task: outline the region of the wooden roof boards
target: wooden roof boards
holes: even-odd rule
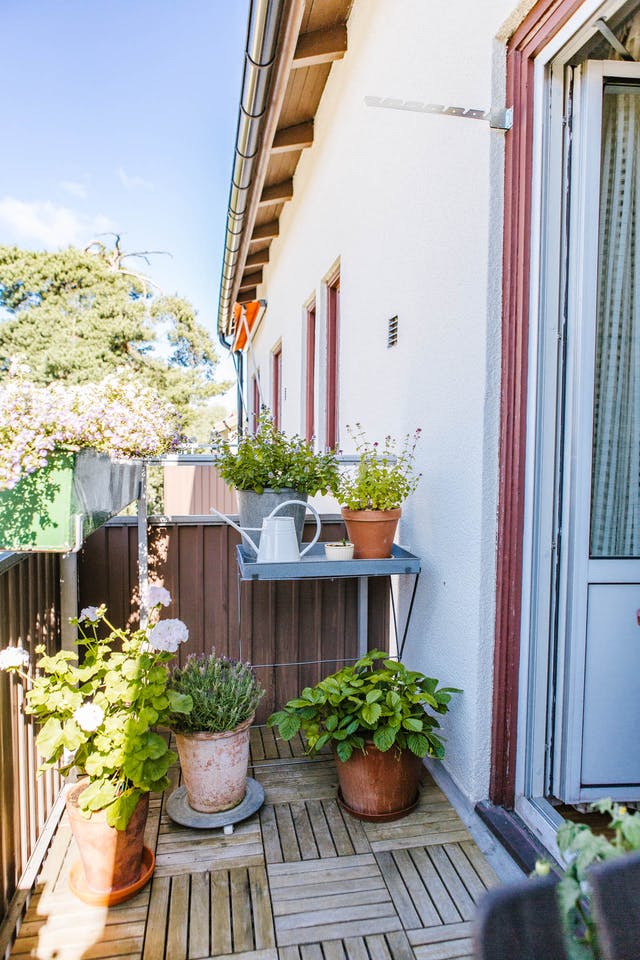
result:
[[[245,299],[258,274],[257,268],[268,262],[268,249],[273,238],[277,236],[279,219],[285,204],[295,195],[295,174],[302,152],[313,145],[313,122],[334,60],[342,58],[347,50],[347,21],[353,0],[291,0],[285,8],[279,28],[279,44],[268,105],[263,121],[259,154],[241,234],[241,243],[233,277],[231,303]],[[219,326],[222,333],[229,336],[233,331],[233,310],[229,308],[227,316],[220,315]]]

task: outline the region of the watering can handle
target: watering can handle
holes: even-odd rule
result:
[[[251,537],[247,534],[246,530],[242,528],[227,516],[220,512],[215,507],[210,507],[210,511],[238,531],[244,539],[246,539],[257,555],[258,553],[258,548]],[[250,530],[254,528],[246,528]]]
[[[319,515],[315,507],[305,501],[299,500],[289,500],[279,505],[269,514],[269,518],[273,517],[278,511],[287,506],[294,505],[301,505],[313,513],[316,521],[316,531],[313,539],[300,554],[301,559],[318,541],[321,531],[321,523]]]

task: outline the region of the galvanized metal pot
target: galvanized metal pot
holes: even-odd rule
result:
[[[279,505],[289,500],[297,500],[308,501],[308,495],[291,488],[287,488],[277,491],[267,488],[260,494],[253,490],[237,490],[239,513],[239,523],[242,528],[249,528],[251,537],[258,547],[260,543],[260,531],[262,527],[262,521]],[[305,508],[298,505],[286,507],[279,512],[278,516],[288,516],[293,518],[299,547],[301,542],[305,516]]]
[[[189,804],[193,810],[205,813],[216,813],[232,808],[241,802],[245,796],[249,753],[249,729],[254,719],[253,715],[233,730],[219,733],[200,732],[188,734],[176,733],[176,744],[180,759],[183,781],[186,787]]]

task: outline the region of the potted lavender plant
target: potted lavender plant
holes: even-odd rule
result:
[[[205,813],[215,813],[230,809],[240,803],[245,795],[249,753],[249,728],[254,718],[256,707],[265,694],[249,663],[212,655],[201,657],[190,657],[184,667],[173,668],[170,690],[190,699],[192,706],[190,713],[178,712],[168,721],[174,732],[189,804],[193,810]]]

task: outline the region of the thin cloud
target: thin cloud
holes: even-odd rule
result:
[[[140,176],[127,174],[124,168],[120,167],[117,172],[119,178],[121,182],[127,190],[135,190],[139,189],[154,190],[155,188],[153,183]]]
[[[78,181],[61,181],[60,186],[63,191],[79,199],[86,199],[88,192],[86,184]]]
[[[48,249],[64,247],[70,245],[83,246],[98,233],[113,230],[113,224],[106,215],[98,215],[91,217],[81,215],[70,208],[47,201],[39,202],[26,202],[10,196],[5,196],[0,202],[0,241],[7,243],[25,243],[38,244]]]

